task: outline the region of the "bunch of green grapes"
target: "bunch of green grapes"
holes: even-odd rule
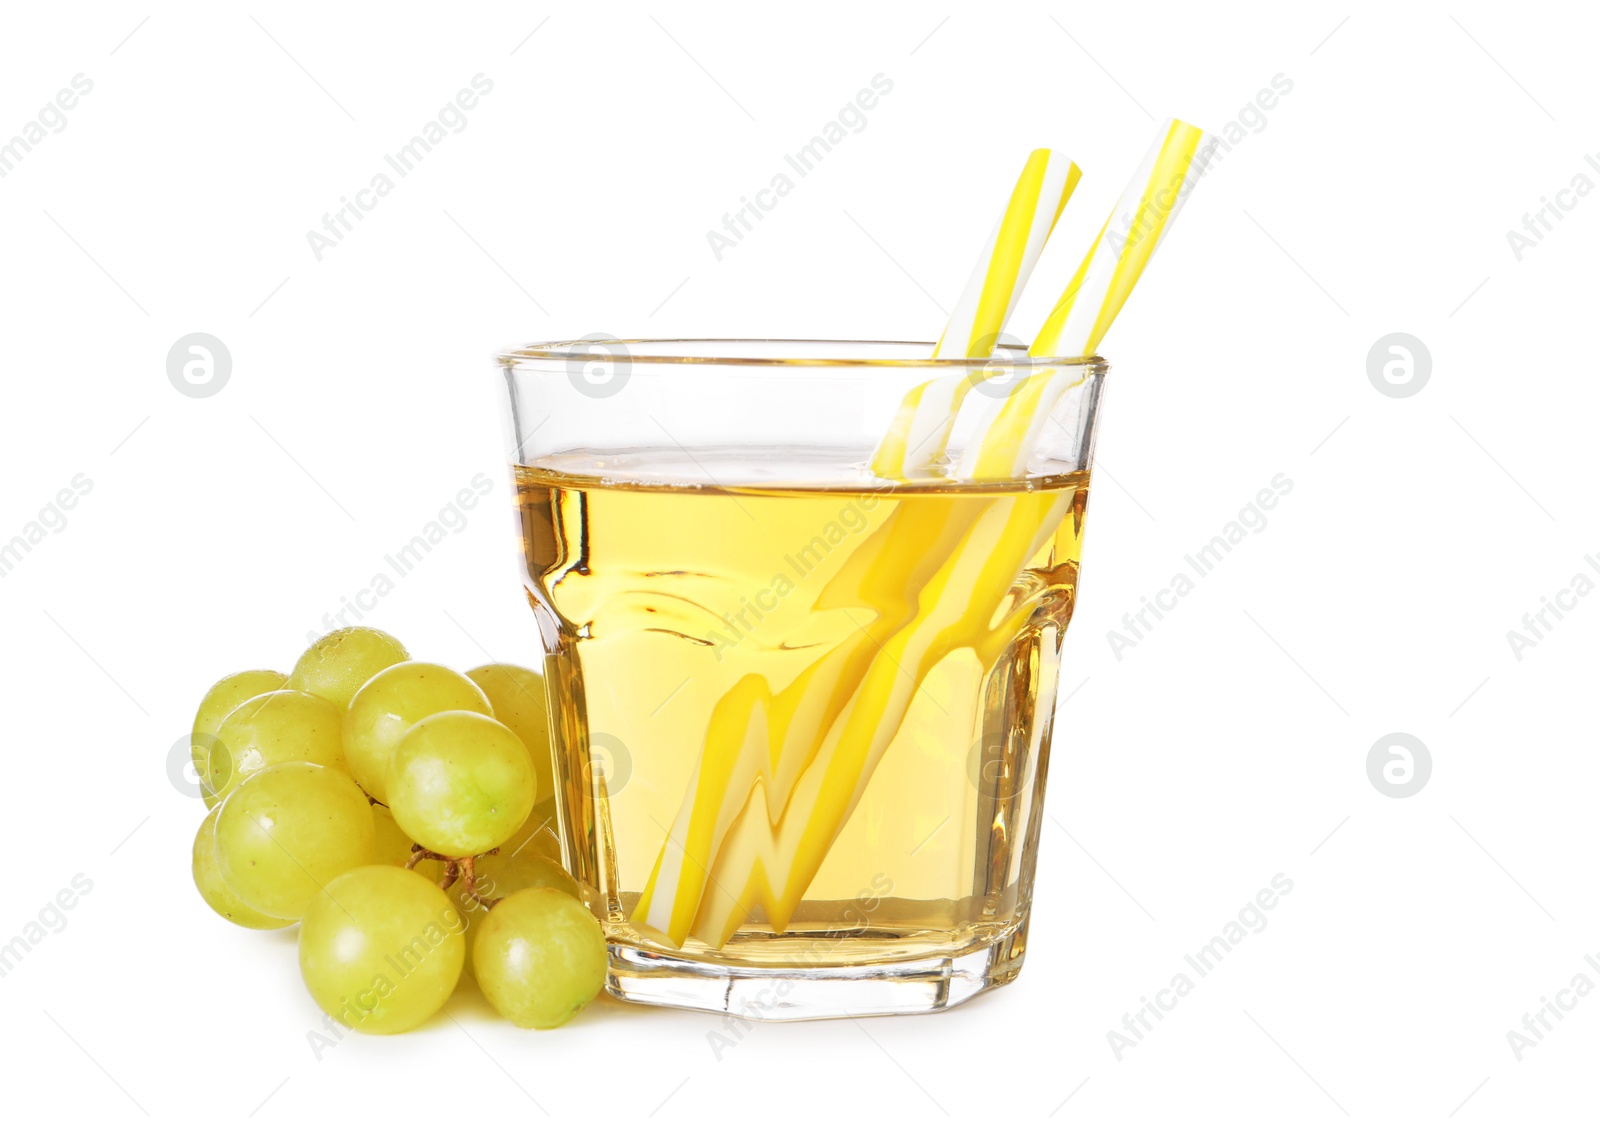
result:
[[[398,640],[375,629],[339,629],[310,646],[288,674],[257,669],[228,676],[209,689],[196,712],[191,746],[208,811],[193,844],[193,876],[202,897],[215,912],[240,926],[266,930],[299,924],[299,958],[304,983],[319,1006],[352,1028],[371,1033],[400,1033],[431,1019],[467,975],[502,1015],[523,1027],[550,1028],[566,1022],[599,992],[607,969],[605,939],[575,880],[560,866],[554,819],[555,779],[543,678],[528,669],[494,663],[462,673],[412,659]]]

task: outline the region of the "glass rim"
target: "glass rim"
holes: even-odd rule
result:
[[[940,371],[993,367],[997,364],[1013,368],[1088,367],[1102,373],[1110,367],[1103,356],[1037,357],[1025,353],[1025,345],[1014,346],[1018,353],[976,358],[933,357],[935,341],[778,338],[680,338],[658,339],[585,338],[531,343],[494,354],[496,363],[508,369],[535,362],[582,363],[605,363],[618,361],[618,353],[605,351],[605,346],[623,346],[623,357],[631,364],[682,366],[867,367]],[[728,348],[778,344],[792,346],[905,347],[910,357],[782,357],[741,350],[727,355],[661,348],[714,345]],[[648,347],[648,352],[638,352],[635,347]]]

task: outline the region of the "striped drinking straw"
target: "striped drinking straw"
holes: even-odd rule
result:
[[[1040,148],[1030,155],[1001,218],[994,228],[935,349],[933,357],[981,358],[990,356],[1060,214],[1081,177],[1081,170],[1062,153]],[[921,384],[907,393],[892,425],[872,458],[872,470],[885,479],[903,479],[917,474],[942,458],[958,411],[972,383],[969,375],[960,374]]]
[[[1195,126],[1169,118],[1028,351],[1033,357],[1073,357],[1093,355],[1199,180],[1219,142]],[[1046,370],[1023,381],[1006,399],[989,402],[959,468],[961,479],[1011,479],[1023,473],[1055,400],[1082,376],[1074,371]]]

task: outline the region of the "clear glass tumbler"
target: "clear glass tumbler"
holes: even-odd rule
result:
[[[936,1011],[1016,978],[1024,955],[1063,635],[1074,607],[1094,429],[1105,366],[1099,358],[932,360],[929,342],[621,341],[598,339],[534,345],[500,355],[522,540],[523,581],[543,650],[558,775],[557,810],[567,862],[604,926],[610,949],[609,993],[626,1000],[780,1019]],[[966,384],[942,460],[910,479],[875,476],[871,460],[909,390]],[[1018,471],[986,479],[955,472],[997,412],[1054,379]]]

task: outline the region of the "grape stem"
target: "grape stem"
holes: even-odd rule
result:
[[[485,896],[481,896],[477,890],[477,880],[475,872],[475,858],[469,857],[462,860],[462,873],[461,878],[464,892],[476,903],[488,908],[493,906],[493,901]]]
[[[423,860],[434,860],[444,862],[445,870],[438,883],[441,890],[448,890],[459,879],[462,883],[464,892],[476,903],[487,909],[498,903],[498,899],[479,893],[475,865],[477,858],[472,856],[456,858],[434,852],[414,843],[412,853],[404,867],[411,870]],[[478,856],[489,856],[498,853],[500,849],[496,848]]]
[[[448,862],[454,859],[447,856],[426,849],[419,845],[414,844],[412,854],[406,863],[405,868],[412,869],[423,860],[434,860]]]

